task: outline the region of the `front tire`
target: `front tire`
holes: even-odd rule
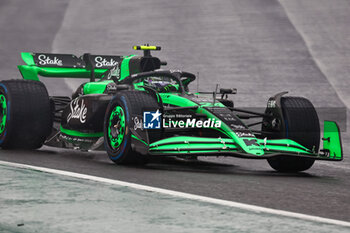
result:
[[[52,119],[50,103],[48,93],[44,84],[39,81],[25,80],[6,80],[0,82],[0,147],[3,149],[36,149],[41,147],[51,132],[53,123]]]
[[[157,101],[148,93],[140,91],[121,91],[114,96],[107,108],[104,123],[104,136],[105,148],[110,159],[117,164],[144,164],[148,162],[148,155],[143,155],[132,150],[131,143],[131,133],[130,129],[132,126],[131,120],[132,115],[142,115],[142,110],[146,108],[153,110],[155,110],[159,108]]]
[[[292,139],[309,149],[312,150],[318,151],[320,140],[320,128],[319,121],[316,110],[312,104],[308,99],[300,97],[281,97],[281,104],[285,127],[285,131],[281,134],[286,138]],[[304,171],[312,167],[315,160],[310,158],[295,157],[283,155],[281,156],[272,157],[267,160],[270,166],[274,169],[281,172],[297,172]]]

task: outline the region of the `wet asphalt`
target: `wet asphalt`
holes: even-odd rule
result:
[[[237,106],[250,107],[265,107],[268,97],[280,91],[287,90],[293,95],[308,97],[319,109],[329,109],[322,112],[322,118],[339,116],[331,109],[347,110],[349,95],[349,80],[345,78],[349,71],[349,30],[347,22],[350,8],[348,1],[335,1],[336,5],[329,6],[329,1],[319,5],[317,1],[304,2],[243,0],[220,1],[220,5],[212,1],[146,1],[127,1],[59,0],[42,1],[4,0],[0,2],[0,59],[1,79],[21,78],[15,66],[21,64],[19,52],[23,51],[72,53],[78,55],[86,52],[105,54],[130,54],[132,44],[150,43],[163,46],[158,56],[167,60],[170,68],[179,68],[200,74],[200,90],[214,89],[215,83],[238,88],[238,95],[233,98]],[[103,152],[87,153],[45,147],[38,151],[0,151],[1,160],[54,168],[148,185],[212,197],[324,217],[350,221],[350,164],[348,160],[349,134],[343,123],[345,159],[342,163],[317,162],[308,172],[293,174],[280,174],[272,170],[265,161],[254,161],[230,158],[205,158],[200,161],[186,161],[174,159],[159,159],[143,167],[115,166]],[[69,95],[78,83],[74,81],[53,79],[44,81],[52,95]]]

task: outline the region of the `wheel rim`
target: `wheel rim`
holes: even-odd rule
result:
[[[123,108],[119,106],[118,106],[113,109],[113,110],[110,115],[109,119],[108,130],[108,136],[110,144],[112,148],[116,149],[120,146],[123,141],[125,134],[125,116]]]
[[[0,134],[2,134],[4,132],[6,123],[7,115],[7,106],[6,99],[4,95],[0,95]]]

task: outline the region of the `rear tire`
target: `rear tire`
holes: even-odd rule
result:
[[[300,97],[282,97],[281,102],[282,110],[286,128],[282,135],[299,143],[312,151],[312,149],[318,152],[320,140],[320,128],[319,121],[316,110],[312,104],[308,99]],[[282,155],[282,156],[271,157],[268,160],[269,165],[274,169],[281,172],[297,172],[304,171],[312,167],[315,160],[310,158],[295,157]]]
[[[0,130],[0,147],[4,149],[36,149],[41,147],[46,139],[51,133],[53,123],[49,98],[45,85],[39,81],[25,80],[6,80],[0,82],[0,124],[4,126]]]
[[[132,127],[131,116],[134,115],[143,115],[143,109],[158,110],[159,106],[156,100],[148,93],[140,91],[121,91],[115,95],[115,96],[108,105],[104,122],[104,136],[105,148],[110,159],[117,164],[144,164],[148,162],[148,155],[143,155],[132,150],[131,145],[131,133],[130,128]]]

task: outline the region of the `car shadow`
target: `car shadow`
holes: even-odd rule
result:
[[[198,159],[185,159],[174,157],[164,157],[162,158],[152,158],[148,164],[144,165],[122,165],[125,167],[131,167],[141,169],[155,170],[170,171],[177,171],[198,173],[219,174],[226,174],[248,176],[256,176],[279,177],[292,177],[315,178],[322,178],[307,172],[298,172],[294,173],[286,172],[278,172],[273,170],[251,169],[247,169],[243,167],[238,165],[209,161],[205,161]],[[249,162],[247,159],[247,165]]]
[[[147,171],[182,172],[214,174],[219,174],[249,176],[281,177],[291,177],[314,178],[325,178],[325,176],[320,176],[314,175],[308,172],[286,173],[277,172],[269,168],[265,169],[260,167],[256,168],[255,166],[249,167],[249,162],[251,161],[246,160],[247,168],[233,163],[225,163],[213,161],[206,161],[199,159],[186,159],[174,157],[153,157],[147,165],[117,165],[108,159],[108,157],[105,152],[86,152],[71,150],[45,148],[38,150],[6,150],[6,153],[2,154],[2,150],[0,150],[0,160],[12,161],[12,157],[17,157],[16,162],[21,163],[26,163],[28,157],[28,161],[36,161],[35,164],[44,163],[50,159],[50,157],[57,157],[60,161],[65,160],[80,163],[82,162],[87,163],[96,163],[103,168],[107,165],[110,170],[114,166],[117,170],[119,166],[125,169],[140,169]]]

